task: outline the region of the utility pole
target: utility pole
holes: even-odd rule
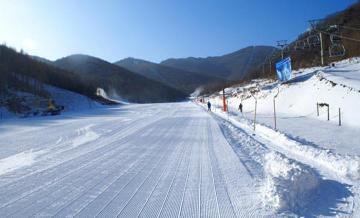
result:
[[[277,41],[277,46],[280,47],[281,51],[281,56],[283,60],[284,58],[284,49],[287,45],[288,46],[287,40],[281,40]]]

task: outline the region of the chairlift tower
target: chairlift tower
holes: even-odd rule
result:
[[[320,54],[321,62],[321,66],[324,66],[324,55],[323,42],[322,33],[321,31],[317,29],[318,24],[322,21],[324,20],[322,19],[313,19],[308,21],[310,25],[311,29],[311,31],[315,31],[318,32],[320,41]]]
[[[285,49],[288,45],[287,40],[281,40],[277,41],[277,46],[280,47],[281,51],[281,56],[283,60],[284,58],[284,47]]]

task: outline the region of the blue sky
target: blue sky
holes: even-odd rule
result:
[[[58,0],[0,0],[1,9],[0,18],[0,41],[18,49],[23,48],[27,53],[44,57],[52,60],[76,53],[88,54],[113,62],[129,56],[157,62],[172,57],[178,58],[192,56],[197,57],[216,56],[231,52],[250,45],[275,45],[276,40],[284,39],[291,40],[307,29],[309,19],[321,18],[334,12],[344,9],[357,0],[188,0]]]

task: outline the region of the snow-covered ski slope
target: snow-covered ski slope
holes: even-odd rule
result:
[[[317,147],[325,148],[337,153],[354,155],[355,154],[360,155],[360,115],[359,111],[360,105],[360,58],[352,58],[335,63],[335,67],[318,67],[303,69],[294,72],[295,77],[290,83],[279,85],[276,82],[267,80],[261,80],[242,86],[227,88],[225,93],[232,94],[227,99],[229,105],[230,113],[235,119],[244,123],[253,121],[255,108],[255,100],[250,93],[250,89],[258,85],[260,92],[256,93],[257,103],[257,122],[265,127],[274,128],[274,96],[277,96],[276,101],[277,129],[282,133],[302,143]],[[217,97],[213,96],[210,99],[214,106],[219,108],[222,107],[222,91]],[[326,107],[319,107],[319,117],[317,114],[317,103],[326,103],[330,105],[329,121]],[[244,114],[242,114],[238,111],[238,106],[242,101]],[[341,116],[341,126],[339,126],[339,107]]]
[[[245,127],[241,128],[215,114],[207,112],[201,107],[191,102],[166,104],[128,105],[90,110],[79,114],[74,113],[53,117],[7,120],[0,123],[0,217],[277,217],[300,216],[310,217],[325,216],[335,216],[354,217],[359,216],[359,181],[356,177],[356,170],[346,174],[318,162],[300,152],[294,152],[288,147],[291,140],[286,138],[280,143],[255,134]]]

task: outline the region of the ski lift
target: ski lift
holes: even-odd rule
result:
[[[305,49],[309,49],[310,48],[310,44],[309,44],[307,39],[306,38],[303,42],[303,48]]]
[[[341,42],[342,41],[341,36],[333,34],[330,35],[330,40],[332,44],[337,44]]]
[[[295,50],[303,50],[304,49],[304,45],[303,41],[296,41],[295,46]]]
[[[338,25],[332,25],[327,28],[327,32],[331,33],[330,34],[330,40],[332,44],[338,44],[342,41],[340,29]]]
[[[283,48],[283,52],[286,53],[290,52],[290,50],[289,46],[287,46]]]
[[[320,38],[318,34],[314,34],[316,35],[312,35],[307,38],[308,44],[313,47],[316,47],[320,45]]]
[[[339,26],[337,25],[330,25],[329,27],[328,25],[327,32],[334,33],[338,33],[339,31]]]
[[[346,50],[343,44],[339,43],[334,44],[330,45],[329,50],[329,56],[332,57],[340,57],[345,56],[346,52]]]

